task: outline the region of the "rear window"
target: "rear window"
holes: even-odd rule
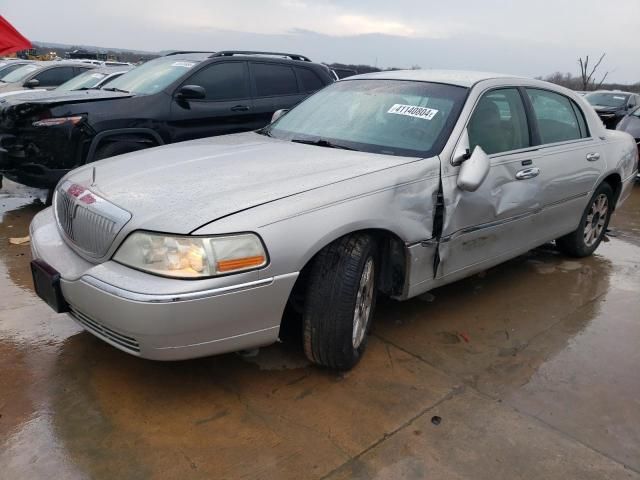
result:
[[[295,94],[299,93],[296,77],[292,68],[288,66],[273,64],[251,63],[251,69],[256,87],[256,92],[258,97]]]

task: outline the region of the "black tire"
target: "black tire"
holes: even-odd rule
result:
[[[369,235],[353,234],[340,238],[323,249],[316,257],[312,266],[303,310],[303,343],[305,354],[313,363],[334,369],[347,370],[355,366],[362,356],[367,345],[367,335],[370,329],[375,308],[377,285],[377,252],[375,240]],[[358,319],[364,319],[355,326],[356,310],[360,306]],[[369,272],[364,287],[365,271]],[[365,299],[362,303],[358,304],[359,297]]]
[[[147,148],[147,145],[135,142],[116,141],[105,144],[99,147],[94,157],[95,161],[104,159],[115,156],[140,150]]]
[[[579,258],[589,256],[596,250],[605,234],[613,211],[614,192],[608,183],[602,183],[596,190],[589,201],[581,219],[579,226],[575,231],[556,240],[556,245],[559,250],[565,254],[570,256]],[[598,212],[597,217],[592,214],[598,200],[606,196],[606,216]],[[586,238],[587,231],[595,218],[596,224],[605,217],[596,230],[598,233],[593,235],[588,242]]]

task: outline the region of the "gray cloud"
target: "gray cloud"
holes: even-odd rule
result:
[[[63,2],[3,0],[4,15],[27,36],[34,40],[152,50],[256,48],[294,50],[318,60],[406,67],[417,64],[425,68],[455,68],[500,71],[531,76],[560,71],[577,71],[576,57],[586,54],[594,56],[607,52],[604,68],[612,71],[609,76],[611,81],[632,82],[640,81],[640,65],[636,60],[637,51],[633,47],[640,9],[638,0],[617,0],[614,5],[600,0],[537,0],[533,2],[497,0],[461,0],[446,3],[423,0],[332,0],[317,2],[306,0],[247,0],[232,2],[197,0],[112,0],[108,2],[71,0]]]

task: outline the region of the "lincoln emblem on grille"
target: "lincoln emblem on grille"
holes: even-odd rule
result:
[[[60,229],[64,234],[65,240],[75,249],[87,256],[95,258],[99,258],[105,255],[117,235],[131,217],[130,213],[107,201],[84,186],[65,180],[57,189],[54,209],[57,222]]]

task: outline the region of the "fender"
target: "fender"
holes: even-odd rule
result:
[[[165,143],[161,136],[154,130],[147,128],[122,128],[120,129],[113,129],[100,132],[94,137],[90,145],[85,161],[85,163],[89,163],[93,161],[99,144],[106,138],[121,135],[141,135],[150,136],[155,141],[157,146],[166,144]]]

